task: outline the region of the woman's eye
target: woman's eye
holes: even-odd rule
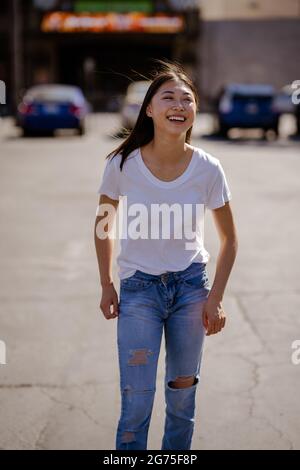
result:
[[[189,98],[185,98],[184,101],[192,102],[193,101]],[[174,99],[171,97],[165,97],[162,99]]]

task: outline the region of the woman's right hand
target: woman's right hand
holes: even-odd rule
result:
[[[118,317],[119,311],[118,304],[119,306],[118,300],[118,296],[113,284],[112,282],[111,284],[110,284],[106,286],[102,286],[102,296],[100,304],[100,308],[102,311],[106,319],[112,319]],[[113,306],[112,312],[111,310],[111,306]]]

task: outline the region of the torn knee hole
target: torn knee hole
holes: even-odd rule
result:
[[[133,442],[135,439],[135,433],[130,431],[125,431],[122,436],[122,442],[125,443]]]
[[[197,377],[193,376],[188,376],[190,377],[177,377],[174,381],[170,381],[168,385],[172,388],[186,388],[195,385],[198,381]]]

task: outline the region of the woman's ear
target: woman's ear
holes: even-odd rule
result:
[[[146,109],[146,113],[148,117],[152,117],[151,107],[150,109],[149,105]]]

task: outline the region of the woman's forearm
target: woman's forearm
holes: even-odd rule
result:
[[[94,237],[98,263],[100,282],[102,287],[110,284],[113,282],[112,269],[112,263],[114,244],[114,239],[107,236],[106,238],[101,239],[97,236],[96,227],[97,229],[97,224],[100,220],[100,217],[97,217],[95,222]]]
[[[232,241],[230,240],[225,240],[221,245],[217,260],[216,266],[216,270],[213,284],[211,288],[209,296],[214,298],[219,301],[222,301],[226,285],[233,265],[236,257],[238,246],[237,240]]]

